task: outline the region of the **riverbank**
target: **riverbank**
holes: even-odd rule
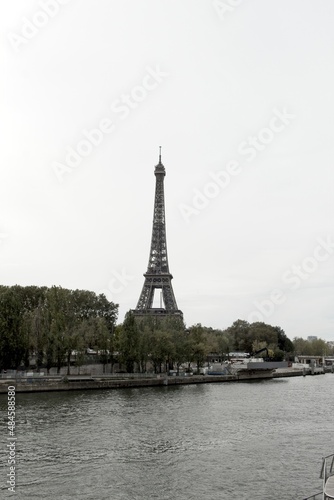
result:
[[[111,389],[125,388],[146,387],[171,386],[179,385],[205,383],[234,382],[241,380],[248,380],[262,378],[269,378],[263,374],[262,376],[251,374],[244,375],[220,375],[222,376],[195,375],[187,377],[183,376],[178,376],[166,377],[162,375],[148,378],[142,377],[124,378],[104,377],[106,378],[70,376],[60,379],[52,379],[48,378],[38,379],[9,379],[1,380],[0,387],[0,393],[7,393],[7,385],[14,385],[16,393],[23,392],[36,392],[59,391],[84,390]]]
[[[305,373],[301,370],[282,369],[277,371],[269,370],[245,370],[233,375],[202,375],[180,376],[150,375],[141,374],[135,375],[90,376],[86,375],[80,376],[56,377],[58,376],[40,377],[34,377],[4,378],[0,379],[0,393],[7,393],[8,386],[13,385],[17,393],[24,392],[39,392],[60,391],[83,390],[115,389],[122,388],[148,387],[171,386],[193,384],[234,382],[298,376],[312,375],[311,371]]]

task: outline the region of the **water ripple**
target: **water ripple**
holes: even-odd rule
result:
[[[334,378],[330,374],[325,376],[235,384],[207,384],[166,388],[151,388],[120,390],[17,395],[17,500],[24,500],[96,500],[128,500],[132,499],[183,500],[209,498],[213,500],[229,500],[233,498],[255,500],[296,500],[317,491],[319,486],[318,471],[322,456],[333,452],[333,445],[328,438],[332,433],[332,413],[330,404],[334,395]],[[3,478],[6,470],[6,452],[3,447],[0,451],[0,471]],[[0,409],[5,411],[6,399],[0,398]]]

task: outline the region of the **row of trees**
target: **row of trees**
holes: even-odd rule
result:
[[[198,368],[205,363],[210,353],[214,353],[224,359],[228,358],[230,352],[239,351],[251,353],[267,346],[272,359],[281,360],[294,349],[293,344],[287,337],[281,327],[273,327],[264,323],[256,323],[250,324],[246,321],[238,320],[230,327],[225,330],[221,330],[204,327],[200,324],[194,325],[187,329],[179,318],[171,317],[163,319],[157,319],[151,316],[138,320],[130,310],[126,315],[123,324],[117,327],[115,343],[118,349],[120,361],[124,364],[128,372],[139,371],[146,371],[149,362],[153,363],[154,371],[160,371],[165,363],[171,368],[179,368],[182,363],[196,363]]]
[[[52,366],[57,366],[58,370],[66,363],[69,365],[72,350],[77,351],[80,359],[87,347],[99,345],[106,357],[112,348],[111,343],[118,312],[118,305],[108,301],[103,294],[97,296],[94,292],[81,290],[70,290],[54,286],[50,288],[33,286],[25,287],[17,286],[10,287],[0,286],[0,370],[10,368],[16,368],[23,364],[28,368],[30,358],[34,354],[37,368],[45,365],[48,369]]]
[[[294,352],[296,355],[315,356],[334,356],[334,346],[329,344],[325,341],[321,339],[315,339],[309,341],[299,337],[298,338],[294,338],[293,342],[294,348]]]
[[[29,363],[33,357],[37,369],[56,366],[58,370],[65,365],[69,367],[75,351],[76,364],[80,366],[85,362],[86,349],[90,348],[100,352],[98,359],[102,364],[120,362],[128,372],[139,371],[144,372],[152,368],[157,372],[161,371],[164,365],[178,369],[182,363],[196,363],[198,368],[205,363],[210,353],[215,353],[220,358],[225,359],[234,351],[251,353],[266,347],[272,359],[279,360],[298,354],[311,355],[334,355],[334,351],[324,340],[307,341],[298,337],[292,342],[281,328],[260,322],[250,324],[246,321],[238,320],[225,330],[215,329],[197,324],[187,328],[181,319],[176,317],[157,318],[150,316],[139,319],[130,311],[126,314],[123,324],[116,326],[118,305],[108,301],[103,294],[97,296],[94,292],[82,290],[70,290],[59,287],[16,286],[10,287],[0,286],[0,370],[22,366],[29,367]]]

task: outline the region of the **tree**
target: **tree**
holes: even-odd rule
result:
[[[291,353],[294,351],[294,347],[293,343],[286,335],[283,329],[277,326],[273,328],[276,331],[277,335],[277,344],[279,349],[287,353]]]
[[[191,346],[189,340],[189,335],[185,329],[186,328],[182,328],[182,330],[172,330],[171,333],[172,341],[174,345],[173,358],[172,357],[170,368],[174,368],[174,363],[178,374],[181,365],[191,358]]]
[[[285,358],[285,353],[291,353],[293,350],[293,344],[287,337],[284,331],[279,327],[266,324],[263,322],[257,322],[250,324],[243,320],[237,320],[222,333],[230,339],[230,344],[229,349],[233,348],[236,351],[251,353],[266,347],[271,356],[276,360]],[[220,343],[225,350],[226,341],[220,339]]]
[[[43,299],[39,297],[39,302],[37,307],[31,312],[25,312],[30,321],[31,341],[31,346],[36,358],[36,367],[38,372],[43,364],[47,341],[49,329],[48,314]]]
[[[223,333],[221,334],[217,334],[217,352],[224,360],[226,356],[228,356],[231,350],[231,341],[228,335]]]
[[[23,287],[16,285],[12,287],[0,286],[0,369],[17,368],[23,360],[27,368],[32,354],[35,356],[37,369],[40,369],[45,360],[48,372],[56,362],[58,373],[66,358],[69,372],[72,351],[82,347],[82,342],[78,328],[82,322],[94,319],[101,320],[100,325],[99,341],[102,345],[102,351],[107,354],[108,349],[104,348],[106,335],[112,336],[117,317],[118,305],[108,301],[104,295],[97,295],[93,292],[84,290],[70,290],[54,286],[50,288],[33,286]]]
[[[111,349],[111,335],[109,331],[105,317],[98,317],[93,320],[95,324],[95,336],[96,334],[95,340],[97,349],[99,353],[100,359],[103,365],[103,374],[106,370],[106,364],[108,363],[109,353]]]
[[[125,365],[128,373],[133,373],[134,371],[135,363],[138,362],[139,355],[138,327],[134,316],[131,310],[126,313],[124,321],[119,333],[119,340],[118,338],[121,360]]]
[[[295,337],[293,341],[293,348],[295,355],[314,356],[326,356],[331,354],[331,349],[326,341],[319,339],[309,341],[299,337],[299,338]]]
[[[17,368],[20,364],[27,347],[27,339],[22,330],[22,322],[24,311],[24,307],[22,291],[22,287],[16,286],[12,287],[1,287],[0,296],[0,369]]]
[[[167,371],[171,360],[174,354],[174,346],[171,334],[164,329],[159,327],[159,326],[163,327],[163,325],[159,325],[150,335],[150,344],[151,348],[150,357],[152,361],[154,367],[154,371],[160,373],[162,372],[162,366],[165,365],[166,372]]]
[[[196,362],[197,368],[198,373],[201,366],[202,367],[207,358],[207,356],[210,351],[210,347],[205,334],[205,330],[200,323],[189,327],[189,345],[191,354],[190,361]]]
[[[66,355],[67,353],[67,361],[69,365],[69,354],[68,354],[73,347],[73,342],[71,338],[71,334],[74,328],[74,317],[73,308],[71,308],[71,293],[69,290],[54,286],[48,290],[47,299],[50,315],[50,335],[54,349],[55,358],[58,374],[61,368],[65,363]]]

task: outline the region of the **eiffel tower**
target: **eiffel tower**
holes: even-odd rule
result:
[[[165,168],[161,161],[161,148],[160,146],[159,159],[159,163],[155,167],[154,173],[156,180],[152,235],[150,252],[148,265],[146,273],[144,274],[145,280],[136,308],[133,312],[135,316],[144,316],[149,314],[164,317],[167,315],[177,316],[183,318],[182,311],[178,310],[171,282],[173,277],[169,270],[167,254],[167,249],[165,219],[164,190],[164,186]],[[160,307],[153,307],[154,297],[156,290],[160,290]],[[162,299],[164,307],[162,307]]]

